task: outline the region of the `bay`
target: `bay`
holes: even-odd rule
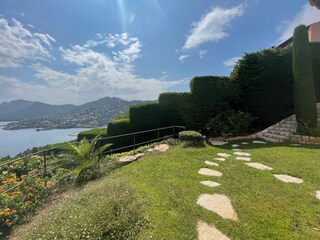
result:
[[[36,131],[36,129],[5,130],[1,127],[10,122],[0,122],[0,157],[4,157],[9,155],[12,157],[28,149],[35,147],[46,146],[44,145],[74,140],[77,138],[76,134],[73,136],[69,136],[69,134],[77,133],[89,129],[85,128],[59,129],[50,130],[42,131]]]

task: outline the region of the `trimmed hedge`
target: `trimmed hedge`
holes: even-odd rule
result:
[[[79,133],[77,137],[77,141],[80,142],[84,137],[87,140],[91,140],[95,138],[96,136],[100,135],[102,137],[106,137],[107,135],[107,129],[105,128],[95,128],[97,129],[92,129],[87,131],[83,131]]]
[[[108,136],[113,136],[125,134],[134,132],[133,128],[129,120],[130,119],[120,119],[122,120],[117,120],[111,121],[108,125]],[[108,138],[108,142],[113,144],[111,148],[114,149],[122,147],[131,145],[135,142],[133,136],[125,136],[117,138],[109,139]],[[129,150],[132,148],[127,148],[129,149],[125,149],[125,150]]]
[[[313,76],[312,61],[311,57],[310,46],[308,38],[308,31],[306,25],[301,25],[295,28],[293,39],[293,65],[294,99],[297,122],[300,123],[306,123],[310,127],[317,127],[317,112],[315,90]]]
[[[317,100],[317,102],[320,102],[320,43],[310,43],[311,56],[312,60],[313,70],[313,74],[315,87],[315,91]]]
[[[179,133],[179,139],[184,142],[184,146],[192,146],[203,145],[204,140],[202,136],[199,132],[193,131],[183,131]]]

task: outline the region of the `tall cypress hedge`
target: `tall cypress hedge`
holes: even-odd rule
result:
[[[320,102],[320,43],[316,42],[312,42],[314,43],[310,43],[310,47],[312,60],[313,68],[313,73],[315,88],[315,90],[317,102]]]
[[[295,108],[297,120],[299,122],[308,124],[309,127],[317,127],[317,113],[315,91],[313,76],[312,62],[307,27],[302,24],[295,29],[293,39],[293,66],[294,98]]]

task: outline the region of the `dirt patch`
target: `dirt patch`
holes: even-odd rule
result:
[[[214,166],[218,167],[220,165],[214,162],[209,161],[205,161],[205,164],[212,166]]]
[[[235,221],[239,220],[238,219],[237,213],[235,211],[232,205],[231,201],[227,196],[219,194],[212,194],[214,195],[208,194],[202,194],[198,199],[197,204],[208,210],[213,212],[225,219],[229,219]]]
[[[199,221],[197,224],[198,240],[231,240],[227,237],[217,229],[214,225],[210,225],[202,221]]]
[[[245,163],[246,165],[260,170],[272,170],[274,169],[266,165],[258,163]]]
[[[198,172],[199,174],[207,176],[212,176],[221,177],[223,174],[221,172],[217,171],[207,168],[201,168]]]
[[[200,183],[206,186],[211,187],[217,187],[221,185],[221,184],[216,182],[210,181],[201,181]]]
[[[275,177],[279,180],[286,183],[294,183],[299,184],[303,183],[303,180],[302,179],[287,175],[281,174],[274,174]]]

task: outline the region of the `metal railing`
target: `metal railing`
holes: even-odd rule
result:
[[[102,153],[106,155],[125,150],[126,149],[133,149],[135,155],[136,148],[143,145],[150,143],[159,142],[164,139],[177,136],[181,130],[185,130],[185,126],[169,126],[171,127],[166,127],[154,129],[135,132],[107,137],[99,138],[98,141],[105,140],[109,140],[111,144],[113,139],[117,139],[126,137],[133,136],[133,140],[132,144],[108,150]],[[0,174],[3,172],[2,168],[10,165],[17,162],[24,161],[28,161],[31,157],[38,156],[42,156],[42,165],[36,170],[42,170],[42,174],[38,173],[33,175],[29,175],[24,179],[31,177],[37,177],[41,175],[43,176],[45,183],[45,187],[47,187],[48,178],[48,173],[49,173],[74,161],[66,162],[63,158],[61,161],[57,161],[53,163],[48,163],[48,158],[53,150],[59,149],[65,147],[72,145],[79,144],[79,141],[73,141],[50,148],[43,148],[45,149],[16,159],[10,160],[1,164],[0,165]],[[148,133],[152,133],[153,132],[157,132],[157,137],[143,142],[136,141],[137,136]],[[23,179],[20,184],[14,186],[0,193],[7,193],[13,190],[22,184],[24,181]],[[167,130],[165,131],[172,130],[171,134],[161,134],[162,131]],[[87,142],[92,142],[93,140],[87,140]],[[62,162],[65,163],[58,164]],[[0,186],[3,184],[1,182]]]

